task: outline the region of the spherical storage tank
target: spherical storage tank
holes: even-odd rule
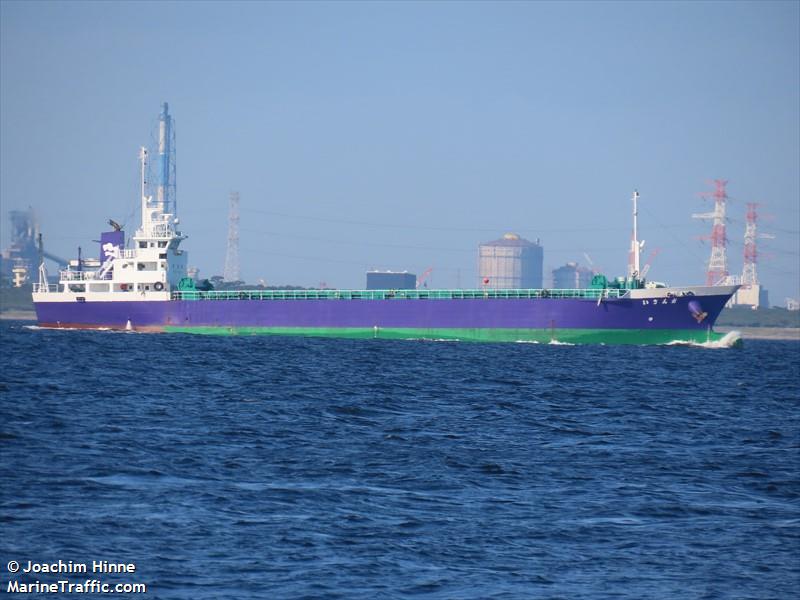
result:
[[[542,287],[543,267],[543,249],[539,241],[533,242],[525,239],[514,233],[507,233],[500,239],[480,244],[478,261],[479,283],[480,287],[494,289],[534,289]]]

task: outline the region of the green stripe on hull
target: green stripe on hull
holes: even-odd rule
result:
[[[585,343],[626,344],[663,344],[673,342],[687,342],[700,343],[720,341],[725,335],[711,331],[684,330],[642,329],[621,330],[615,329],[523,329],[483,328],[479,329],[463,328],[374,328],[274,327],[247,327],[201,326],[193,327],[165,326],[164,331],[172,332],[220,335],[280,335],[370,339],[414,339],[489,342],[533,342],[544,343],[557,342],[581,344]]]

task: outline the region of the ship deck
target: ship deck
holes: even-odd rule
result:
[[[551,298],[555,299],[566,298],[578,299],[621,298],[627,296],[629,289],[604,289],[434,289],[412,290],[224,290],[202,291],[173,291],[171,296],[173,300],[209,300],[213,301],[226,300],[422,300],[426,299],[437,300],[468,299],[536,299]]]

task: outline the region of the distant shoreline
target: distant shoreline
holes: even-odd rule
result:
[[[36,321],[36,315],[34,311],[24,310],[12,310],[14,309],[0,312],[0,320],[13,320]]]
[[[781,340],[800,341],[800,328],[778,327],[741,327],[725,325],[713,328],[720,333],[727,333],[731,331],[737,331],[741,333],[742,337],[745,342],[749,339],[770,340]]]

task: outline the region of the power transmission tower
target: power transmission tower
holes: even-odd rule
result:
[[[713,212],[692,215],[693,218],[702,219],[713,219],[712,234],[706,238],[711,240],[712,245],[711,254],[707,269],[706,286],[723,285],[729,276],[726,249],[727,244],[726,227],[726,202],[728,197],[726,191],[727,180],[714,180],[715,192],[700,194],[705,198],[713,198],[715,204]]]
[[[774,239],[774,235],[757,233],[757,211],[758,203],[747,203],[746,224],[744,250],[744,263],[742,275],[742,284],[747,285],[759,285],[756,267],[758,255],[757,248],[757,239]]]
[[[229,282],[240,281],[239,242],[239,192],[232,192],[230,196],[229,226],[226,257],[223,275],[224,280]]]

